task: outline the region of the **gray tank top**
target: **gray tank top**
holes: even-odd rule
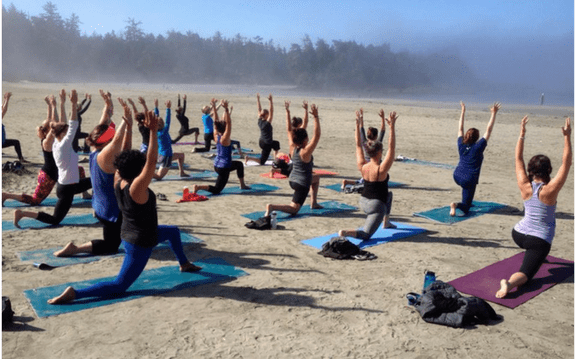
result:
[[[301,148],[295,148],[292,158],[293,169],[292,170],[289,177],[289,181],[294,182],[303,186],[310,187],[312,182],[313,168],[313,156],[309,163],[304,163],[300,156],[300,152]]]
[[[525,212],[524,218],[515,225],[514,229],[518,232],[540,238],[551,244],[554,237],[556,224],[555,215],[556,205],[549,206],[543,203],[539,200],[539,192],[544,184],[537,182],[532,182],[532,197],[524,202]]]

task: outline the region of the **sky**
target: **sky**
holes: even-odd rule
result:
[[[239,34],[249,39],[259,36],[289,50],[291,43],[299,43],[308,34],[314,43],[319,38],[326,40],[328,44],[333,40],[352,40],[365,45],[389,44],[394,52],[406,50],[417,53],[448,50],[462,57],[479,76],[502,81],[525,80],[527,70],[534,82],[542,87],[573,87],[574,0],[503,0],[427,1],[421,0],[393,1],[373,0],[336,1],[316,0],[237,1],[173,0],[168,1],[102,0],[92,1],[52,0],[64,20],[74,13],[80,17],[82,33],[88,35],[93,33],[104,34],[113,30],[118,34],[123,31],[129,17],[140,22],[143,32],[164,35],[171,30],[183,33],[190,31],[204,38],[212,37],[218,30],[227,39]],[[3,1],[5,8],[12,3],[20,10],[33,17],[42,13],[43,0]],[[550,70],[542,71],[546,67]]]

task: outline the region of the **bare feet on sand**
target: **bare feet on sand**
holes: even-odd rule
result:
[[[14,211],[14,216],[13,223],[15,227],[20,228],[21,228],[18,223],[23,217],[22,212],[22,211],[18,209]]]
[[[189,262],[185,264],[180,266],[180,271],[183,272],[196,272],[201,270],[202,268],[193,264]]]
[[[495,296],[498,298],[503,298],[507,295],[509,290],[508,287],[508,281],[504,279],[503,278],[500,282],[501,287],[499,291],[498,290]]]
[[[77,246],[72,242],[70,242],[62,249],[53,253],[55,257],[66,257],[71,256],[77,253]]]
[[[67,287],[63,293],[59,296],[48,300],[47,302],[50,304],[63,304],[71,301],[75,299],[75,290],[71,287]]]
[[[453,203],[450,204],[450,216],[455,216],[456,212],[456,210],[457,204],[453,202]]]

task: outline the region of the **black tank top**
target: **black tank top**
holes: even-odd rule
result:
[[[387,202],[388,192],[389,173],[384,181],[374,181],[372,182],[364,179],[364,188],[362,192],[362,196],[368,199],[377,199],[385,203]]]
[[[123,190],[120,187],[120,182],[115,186],[115,192],[119,207],[122,213],[123,219],[121,230],[121,235],[122,239],[130,243],[146,248],[154,247],[157,243],[157,232],[158,222],[156,204],[156,197],[153,191],[149,189],[149,197],[147,202],[143,204],[136,203],[131,197],[129,191],[131,184],[126,185]]]
[[[44,172],[53,180],[56,181],[58,180],[58,171],[57,166],[54,159],[52,151],[45,151],[42,146],[43,140],[41,142],[41,146],[44,159],[44,164],[41,169]]]

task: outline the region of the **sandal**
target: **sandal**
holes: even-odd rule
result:
[[[158,199],[163,201],[167,201],[167,198],[165,194],[159,193],[158,192],[157,197]]]

